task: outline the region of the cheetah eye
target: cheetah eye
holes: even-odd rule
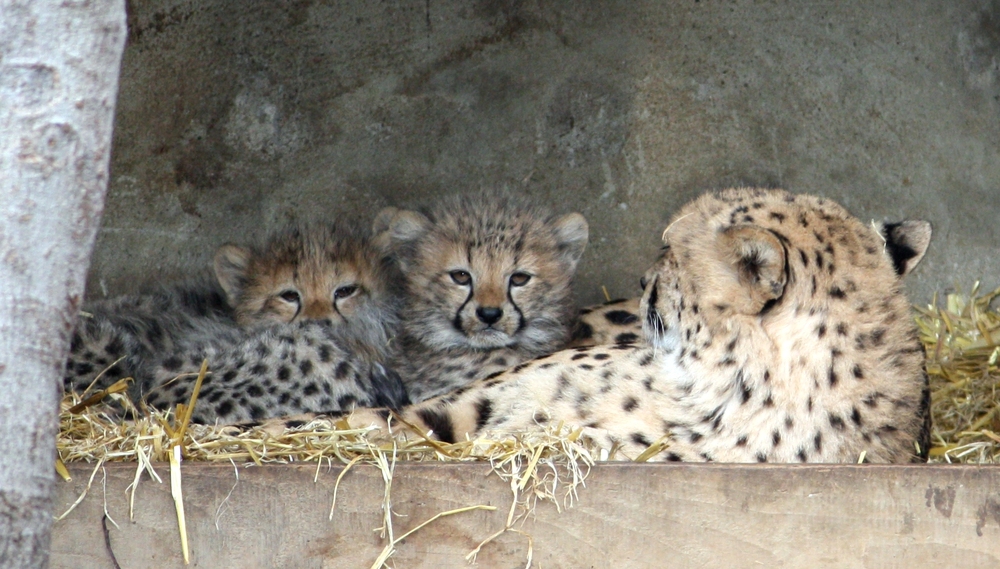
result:
[[[471,283],[472,277],[470,273],[466,271],[462,270],[457,270],[449,272],[450,276],[455,283],[459,285],[466,286]]]
[[[334,293],[334,299],[339,300],[344,299],[353,296],[357,291],[359,287],[353,284],[351,285],[347,285],[337,288]]]
[[[531,278],[531,275],[521,272],[516,272],[511,275],[510,280],[511,285],[519,287],[523,286],[529,282]]]
[[[289,303],[296,304],[301,304],[301,297],[299,292],[291,289],[280,292],[278,296],[283,300]]]

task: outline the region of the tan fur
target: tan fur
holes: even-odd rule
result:
[[[640,308],[648,345],[622,344],[579,348],[541,357],[452,393],[403,409],[402,418],[443,440],[457,440],[490,432],[510,433],[549,423],[583,428],[586,436],[605,449],[619,451],[618,458],[634,458],[656,442],[669,443],[653,460],[764,462],[905,462],[926,453],[929,410],[922,349],[898,282],[924,253],[931,227],[924,222],[883,225],[883,236],[828,200],[776,190],[740,189],[702,196],[682,209],[664,234],[665,250],[649,275]],[[361,410],[350,417],[352,425],[385,425],[386,412]]]

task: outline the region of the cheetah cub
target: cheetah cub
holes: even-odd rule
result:
[[[376,233],[393,254],[404,276],[404,301],[402,323],[394,363],[414,402],[439,395],[521,362],[559,349],[568,339],[571,316],[571,289],[574,272],[588,241],[588,224],[577,212],[558,216],[521,198],[508,195],[490,194],[477,196],[456,196],[442,200],[425,213],[389,208],[381,212],[375,222]]]
[[[64,382],[65,388],[83,392],[101,371],[105,373],[94,387],[103,388],[124,376],[136,378],[136,394],[143,394],[158,385],[164,375],[199,368],[183,355],[208,343],[241,342],[244,331],[259,327],[312,319],[329,320],[331,326],[346,326],[367,346],[385,346],[396,322],[395,295],[387,289],[386,265],[368,242],[348,229],[330,226],[289,227],[274,233],[263,245],[246,248],[224,244],[215,254],[213,274],[188,283],[164,287],[146,295],[133,295],[87,304],[75,330]],[[108,365],[120,359],[119,363],[104,371]]]
[[[141,394],[151,406],[165,408],[190,400],[196,373],[205,358],[212,373],[206,379],[192,418],[201,422],[249,420],[310,411],[336,411],[361,406],[398,406],[408,402],[399,377],[383,367],[398,322],[397,293],[393,290],[390,261],[367,239],[358,233],[327,226],[308,230],[290,229],[277,235],[263,248],[249,250],[226,246],[216,255],[216,274],[232,305],[241,332],[187,343],[178,350],[161,352],[141,383]]]
[[[930,241],[930,224],[918,220],[874,227],[859,220],[830,200],[780,191],[742,188],[704,195],[682,209],[663,233],[664,248],[643,294],[640,309],[646,343],[575,348],[535,359],[451,393],[404,409],[402,418],[446,442],[490,432],[514,432],[549,424],[581,428],[590,440],[620,457],[633,459],[644,453],[653,460],[749,462],[905,462],[927,453],[929,405],[923,350],[899,282],[922,258]],[[387,412],[369,409],[350,416],[352,426],[386,425]]]

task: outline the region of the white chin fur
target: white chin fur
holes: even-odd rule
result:
[[[679,349],[681,342],[679,331],[675,328],[668,328],[661,334],[650,334],[646,331],[646,335],[649,339],[652,346],[657,349],[669,352]]]
[[[502,331],[490,329],[486,329],[466,336],[465,340],[467,344],[473,347],[483,349],[500,348],[514,345],[516,342],[512,337]]]

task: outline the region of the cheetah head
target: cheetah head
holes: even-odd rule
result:
[[[315,320],[327,320],[337,326],[349,325],[364,333],[378,333],[372,342],[385,343],[383,335],[395,319],[394,298],[390,285],[389,266],[382,260],[384,255],[356,230],[328,225],[290,226],[273,234],[263,246],[247,248],[226,244],[217,251],[214,261],[215,274],[236,314],[237,320],[242,326]]]
[[[379,213],[374,230],[394,253],[404,276],[406,290],[405,323],[408,333],[434,349],[466,348],[483,349],[510,347],[538,351],[550,350],[566,340],[572,279],[589,237],[587,222],[578,212],[556,217],[539,208],[509,196],[488,195],[484,196],[459,196],[443,201],[426,213],[389,208]]]
[[[829,200],[777,190],[742,188],[704,195],[684,207],[663,232],[663,253],[643,279],[644,289],[641,308],[645,334],[655,345],[666,348],[682,345],[707,327],[720,334],[753,328],[765,330],[770,323],[795,321],[801,315],[832,319],[839,313],[846,321],[878,303],[885,309],[892,300],[892,310],[905,314],[908,306],[898,293],[898,281],[915,267],[927,250],[931,233],[930,224],[924,221],[906,221],[899,223],[865,224]],[[886,291],[877,299],[876,291]]]

